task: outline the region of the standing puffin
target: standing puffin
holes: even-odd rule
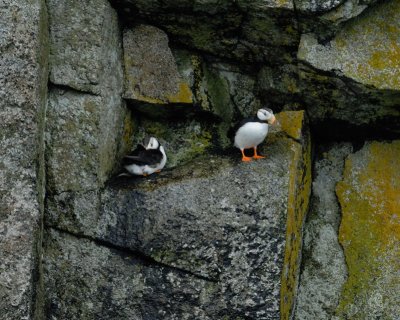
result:
[[[273,124],[276,120],[272,110],[267,108],[257,110],[257,116],[245,119],[241,122],[237,131],[236,132],[234,140],[234,145],[241,150],[242,156],[242,161],[248,162],[253,159],[244,155],[244,149],[254,148],[254,154],[253,158],[256,159],[265,158],[262,156],[257,154],[257,147],[266,137],[268,133],[268,124]]]
[[[124,156],[123,163],[124,167],[130,174],[147,176],[155,172],[160,172],[166,164],[167,158],[163,146],[161,146],[157,139],[152,137],[143,144],[139,144],[135,150],[128,155]]]

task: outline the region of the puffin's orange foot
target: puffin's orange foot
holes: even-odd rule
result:
[[[141,175],[145,177],[148,176],[148,174],[144,174],[146,173],[143,174]]]
[[[155,171],[155,173],[160,173],[161,171],[162,170],[159,170]]]
[[[252,160],[252,158],[250,157],[245,156],[243,157],[242,158],[243,163],[244,162],[248,162]]]
[[[262,159],[267,157],[259,155],[258,155],[254,155],[253,158],[256,159]]]

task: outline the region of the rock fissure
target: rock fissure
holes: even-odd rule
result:
[[[53,84],[50,80],[49,82],[49,91],[55,90],[59,90],[63,95],[62,91],[67,92],[79,94],[83,94],[95,97],[99,97],[102,95],[99,93],[94,93],[90,91],[79,88],[72,87],[66,84],[66,85],[54,83]]]
[[[136,250],[132,250],[126,247],[117,245],[107,241],[98,238],[94,238],[83,234],[77,234],[70,231],[61,229],[50,225],[50,228],[58,232],[66,234],[78,239],[85,239],[95,244],[121,253],[122,254],[138,260],[144,265],[147,266],[160,267],[165,268],[170,271],[191,276],[197,279],[203,280],[212,283],[218,283],[220,280],[199,275],[188,270],[174,266],[170,264],[163,263],[156,260],[150,256],[142,252]]]

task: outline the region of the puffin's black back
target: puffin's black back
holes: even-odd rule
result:
[[[160,150],[160,148],[154,149],[150,149],[146,150],[143,145],[138,145],[136,149],[128,155],[124,157],[123,161],[123,165],[130,165],[134,164],[141,165],[155,165],[161,162],[163,155]]]

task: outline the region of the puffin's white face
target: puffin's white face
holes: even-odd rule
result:
[[[257,115],[258,119],[262,121],[266,121],[270,124],[273,124],[275,121],[276,120],[272,110],[270,109],[264,108],[266,109],[260,109],[257,111]]]
[[[147,143],[147,148],[145,149],[158,149],[159,145],[159,143],[157,139],[153,137],[151,137],[148,144]]]

